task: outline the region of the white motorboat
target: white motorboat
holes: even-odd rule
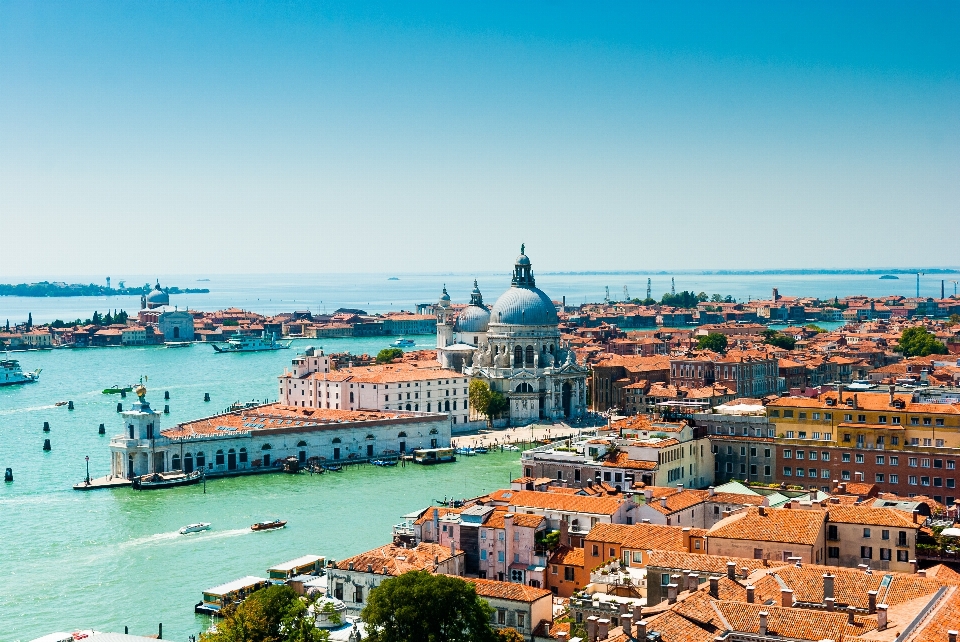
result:
[[[278,342],[275,334],[268,334],[265,332],[260,336],[253,336],[236,333],[229,338],[225,347],[213,346],[217,353],[248,352],[271,351],[276,350],[289,349],[291,342]]]
[[[394,341],[391,345],[394,347],[408,347],[415,346],[415,341],[409,339],[401,338]]]
[[[210,523],[195,523],[182,527],[179,531],[180,534],[186,534],[199,532],[209,530],[211,525]]]
[[[10,359],[0,360],[0,386],[7,385],[12,385],[36,382],[39,378],[40,370],[36,370],[33,372],[24,373],[18,361]]]

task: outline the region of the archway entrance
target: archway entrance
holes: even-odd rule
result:
[[[227,463],[228,470],[232,471],[237,469],[237,458],[236,453],[234,449],[230,449],[228,452]]]
[[[539,398],[539,417],[543,420],[545,417],[545,411],[546,401],[545,396],[541,395]]]
[[[572,387],[569,382],[565,382],[562,386],[562,404],[564,417],[568,419],[571,415]]]

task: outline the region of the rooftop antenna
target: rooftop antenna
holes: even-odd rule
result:
[[[648,280],[646,294],[646,299],[650,300],[651,296],[651,280],[648,276]]]

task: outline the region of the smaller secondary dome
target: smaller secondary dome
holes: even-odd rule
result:
[[[459,332],[473,332],[478,333],[487,331],[491,315],[489,311],[483,306],[471,305],[461,311],[457,318],[454,327],[454,331]]]
[[[442,292],[438,304],[442,307],[448,307],[451,302],[451,298],[446,289],[445,284],[444,284]]]
[[[149,307],[156,307],[169,305],[169,295],[160,288],[159,282],[158,281],[153,290],[147,295],[146,300]]]

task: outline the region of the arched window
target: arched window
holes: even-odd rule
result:
[[[181,460],[179,454],[174,454],[172,457],[171,464],[172,470],[181,470]]]
[[[133,424],[129,424],[129,438],[134,440],[135,436],[135,428]]]
[[[224,465],[225,461],[224,454],[223,450],[218,450],[215,454],[215,465],[220,466]]]
[[[197,468],[203,468],[206,466],[205,455],[203,452],[198,452],[196,455],[196,464]]]
[[[174,326],[173,331],[173,338],[178,339],[180,338],[180,329],[178,326]]]
[[[433,435],[438,434],[438,430],[436,428],[432,428],[429,432],[429,434]]]
[[[534,356],[535,352],[532,345],[528,345],[526,348],[526,365],[530,366],[534,365]]]
[[[414,409],[415,411],[419,411],[419,404],[414,404]]]
[[[429,401],[427,404],[427,412],[431,412],[431,407],[432,405]]]
[[[554,352],[554,346],[552,343],[549,347],[549,351],[552,355]]]
[[[193,458],[192,454],[188,453],[184,455],[183,470],[189,473],[193,471]]]
[[[303,440],[301,440],[297,443],[297,447],[305,447],[307,446],[307,442]]]
[[[261,448],[261,450],[265,450],[264,451],[273,449],[271,448],[273,447],[269,444],[264,444]]]
[[[370,440],[374,440],[375,438],[373,434],[367,434],[365,438],[365,439]]]
[[[523,363],[523,350],[520,346],[516,346],[514,350],[514,367],[522,367]]]
[[[228,450],[228,454],[235,454],[236,450],[232,448]]]
[[[411,404],[407,403],[405,408],[407,411],[411,410]]]
[[[248,461],[248,454],[246,448],[240,448],[239,453],[239,459],[240,463],[247,463]]]
[[[398,436],[398,438],[403,438],[407,437],[407,433],[403,431],[401,431]]]
[[[333,439],[332,443],[337,444],[338,444],[342,443],[340,438],[338,437]]]
[[[354,401],[354,392],[351,391],[350,394],[350,402],[353,403]]]
[[[445,403],[445,411],[448,412],[450,411],[450,403],[448,399]]]

